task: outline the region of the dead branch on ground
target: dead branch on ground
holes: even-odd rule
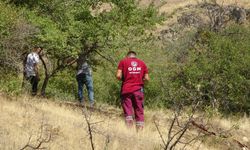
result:
[[[86,108],[87,107],[83,108],[82,112],[85,120],[87,124],[87,126],[89,137],[90,142],[92,150],[96,149],[95,148],[94,146],[93,135],[92,123],[90,121],[91,117],[91,113],[90,115],[89,113]]]
[[[20,149],[20,150],[24,150],[30,148],[35,150],[38,149],[44,149],[46,148],[42,146],[52,141],[55,136],[56,136],[58,131],[57,129],[53,129],[49,124],[46,124],[42,121],[37,138],[36,140],[32,140],[33,135],[30,135],[27,143],[21,148]]]
[[[95,128],[94,125],[96,125],[105,122],[103,121],[91,122],[92,108],[90,108],[90,112],[87,108],[88,107],[81,107],[83,108],[82,112],[86,123],[87,124],[87,128],[89,137],[89,140],[91,145],[91,149],[94,150],[95,148],[94,138],[93,134],[95,133],[101,135],[105,137],[105,149],[107,148],[109,143],[110,143],[110,135]]]
[[[165,140],[162,133],[159,128],[159,124],[155,121],[154,122],[155,125],[159,134],[161,139],[164,146],[163,147],[164,150],[173,150],[177,145],[182,144],[184,145],[184,147],[194,141],[198,140],[198,137],[199,135],[186,142],[181,141],[181,139],[183,139],[190,126],[193,119],[194,114],[197,108],[200,104],[199,100],[195,105],[193,105],[192,111],[190,115],[188,117],[187,121],[181,125],[179,119],[181,116],[182,107],[180,105],[176,111],[175,113],[174,111],[174,117],[171,122],[170,125],[167,135],[167,140]]]
[[[193,119],[192,122],[191,122],[193,126],[197,127],[199,129],[203,132],[203,134],[211,136],[214,136],[222,138],[229,139],[231,137],[227,136],[224,136],[222,137],[221,134],[216,133],[212,131],[210,131],[202,124],[200,124],[196,123]],[[248,146],[239,141],[235,139],[233,139],[233,142],[237,143],[239,147],[243,149],[243,148],[248,149],[249,149]]]

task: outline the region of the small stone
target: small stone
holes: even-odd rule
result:
[[[242,138],[244,142],[248,142],[250,140],[246,137],[244,137]]]

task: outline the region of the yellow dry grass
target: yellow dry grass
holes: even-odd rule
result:
[[[56,134],[54,139],[49,143],[43,146],[52,149],[65,150],[91,149],[87,129],[86,123],[82,114],[82,111],[78,108],[63,106],[57,104],[43,99],[37,99],[29,97],[23,97],[11,101],[4,98],[0,99],[1,103],[0,110],[0,149],[19,149],[26,144],[31,134],[32,136],[31,144],[35,144],[35,141],[38,137],[41,125],[50,125],[52,130]],[[106,147],[109,149],[153,149],[160,144],[155,130],[150,129],[149,127],[145,128],[145,132],[139,135],[133,130],[129,131],[125,126],[122,119],[118,116],[102,115],[103,114],[94,113],[91,117],[91,122],[97,122],[101,121],[101,123],[94,125],[95,131],[98,133],[94,133],[94,141],[96,149],[103,149]],[[105,144],[106,137],[101,134],[108,135],[110,138],[110,144]]]
[[[31,135],[31,145],[34,145],[39,135],[41,125],[44,125],[48,131],[43,131],[43,137],[45,137],[47,132],[49,131],[53,133],[52,140],[48,143],[44,143],[42,146],[48,149],[59,150],[74,150],[91,149],[87,127],[87,125],[82,114],[82,111],[78,108],[71,107],[47,100],[25,96],[10,99],[0,95],[0,149],[4,150],[21,149],[28,141]],[[106,149],[111,150],[145,150],[160,149],[161,140],[157,131],[153,123],[153,118],[159,119],[160,128],[164,136],[166,137],[169,123],[168,119],[171,115],[171,111],[146,111],[146,126],[143,132],[138,134],[134,129],[127,129],[124,124],[123,118],[117,115],[112,115],[112,111],[110,115],[96,112],[92,113],[90,121],[92,122],[101,122],[93,125],[94,132],[93,135],[95,148],[98,150]],[[249,139],[250,131],[249,118],[244,118],[237,121],[239,125],[239,129],[237,132],[241,133],[241,136],[234,136],[249,145]],[[218,118],[213,118],[216,125],[226,130],[236,123],[235,121]],[[203,142],[198,148],[208,150],[222,148],[216,145],[221,143],[214,144]],[[198,143],[187,147],[187,149],[193,149],[194,147],[198,147]],[[107,136],[109,136],[109,142],[107,142]],[[116,109],[111,109],[109,110],[117,111]],[[198,132],[195,129],[193,133]],[[118,113],[122,112],[118,109]]]

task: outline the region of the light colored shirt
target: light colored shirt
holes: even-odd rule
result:
[[[26,63],[25,68],[26,76],[28,77],[32,76],[36,76],[35,67],[36,64],[39,63],[39,55],[37,53],[33,52],[29,54],[28,54]]]
[[[87,74],[91,75],[91,71],[90,67],[87,62],[84,62],[80,67],[78,70],[77,75],[82,74]]]

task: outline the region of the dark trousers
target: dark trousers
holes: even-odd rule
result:
[[[39,80],[37,76],[31,76],[27,78],[30,82],[32,86],[32,95],[36,95],[38,90],[38,86]]]

